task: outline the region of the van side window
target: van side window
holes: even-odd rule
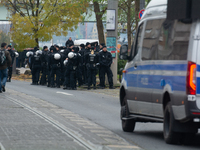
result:
[[[164,20],[165,19],[158,19],[156,20],[151,20],[147,21],[144,33],[144,37],[142,49],[142,60],[152,60],[156,59],[156,53],[158,40],[162,24],[163,24]]]
[[[135,45],[132,45],[131,52],[131,59],[132,59],[137,55],[138,51],[142,46],[141,39],[143,27],[143,24],[141,24],[138,29],[137,37]]]
[[[187,24],[177,21],[172,21],[166,20],[163,24],[162,26],[161,33],[159,38],[157,55],[157,59],[160,60],[186,60],[187,58],[187,56],[189,41],[191,26],[191,24]]]

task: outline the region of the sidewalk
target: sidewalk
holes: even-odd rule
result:
[[[8,93],[2,93],[0,96],[0,149],[3,150],[59,150],[84,150],[85,148],[81,146],[77,143],[72,138],[68,136],[58,129],[46,121],[35,114],[20,106],[12,102],[4,96]]]

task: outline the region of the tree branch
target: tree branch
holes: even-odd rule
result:
[[[31,7],[32,12],[32,16],[35,16],[34,11],[34,7],[32,1],[33,0],[29,0]]]
[[[14,3],[10,0],[7,1],[12,5],[12,8],[16,11],[23,17],[25,17],[25,15]]]

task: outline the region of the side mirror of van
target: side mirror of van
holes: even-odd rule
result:
[[[128,58],[128,45],[125,44],[121,46],[120,50],[119,59],[127,60]]]

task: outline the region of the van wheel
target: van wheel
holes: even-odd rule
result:
[[[175,126],[175,121],[171,106],[171,104],[169,101],[165,109],[164,114],[164,118],[163,129],[164,139],[166,143],[171,144],[178,144],[180,141],[181,137],[181,133],[175,132],[173,130],[174,124]]]
[[[129,116],[128,105],[126,104],[123,106],[121,106],[121,116],[122,124],[122,128],[124,132],[133,132],[135,127],[135,122],[136,124],[135,120],[131,119],[126,120],[122,120],[123,117],[127,117],[126,118]]]

